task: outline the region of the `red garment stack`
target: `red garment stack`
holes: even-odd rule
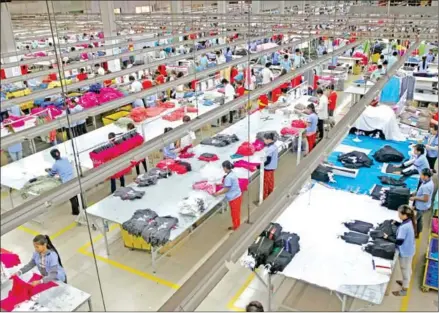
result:
[[[140,134],[136,134],[136,135],[126,140],[107,149],[97,152],[91,151],[89,154],[95,168],[116,158],[125,153],[143,144],[144,138]],[[132,168],[132,163],[128,167],[112,176],[110,177],[116,179],[129,173]]]
[[[20,259],[18,255],[10,252],[2,248],[1,247],[0,254],[0,261],[5,267],[6,268],[11,268],[17,266],[21,263]]]

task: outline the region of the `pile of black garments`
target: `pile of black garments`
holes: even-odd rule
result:
[[[331,179],[333,175],[333,174],[332,170],[327,167],[323,165],[319,164],[317,168],[315,169],[311,175],[311,178],[314,180],[327,183],[328,181],[329,183]]]
[[[349,230],[349,232],[345,232],[339,237],[347,243],[359,245],[367,244],[370,238],[368,234],[371,229],[373,228],[373,224],[363,221],[356,220],[349,222],[345,222],[344,224]]]
[[[248,254],[254,258],[254,267],[255,269],[262,265],[266,267],[271,274],[274,274],[278,272],[282,272],[291,261],[294,256],[300,251],[300,247],[299,242],[300,238],[296,233],[283,232],[281,225],[275,223],[271,223],[261,234],[256,240],[248,249]]]
[[[156,185],[158,180],[161,179],[166,178],[172,175],[172,173],[169,169],[165,169],[153,168],[146,173],[139,175],[135,180],[135,181],[138,185],[136,186],[141,187],[145,187],[153,185]]]
[[[400,152],[394,148],[388,145],[385,145],[374,153],[373,158],[378,162],[384,163],[395,162],[402,162],[404,159],[404,155]]]
[[[398,228],[394,221],[392,220],[386,220],[382,223],[378,224],[378,226],[373,229],[369,232],[370,237],[374,240],[377,239],[385,239],[388,241],[392,242],[396,242],[397,228]],[[388,238],[384,238],[384,234],[386,234]]]
[[[407,186],[405,182],[407,178],[408,177],[403,176],[399,178],[396,178],[388,176],[378,176],[378,178],[382,184],[387,185],[398,186],[405,187]]]
[[[256,135],[256,140],[264,141],[264,138],[265,134],[273,134],[274,141],[277,141],[281,137],[277,131],[273,130],[271,131],[266,131],[258,132]]]
[[[113,193],[113,196],[118,197],[119,197],[123,200],[130,200],[141,199],[145,194],[145,192],[136,190],[130,187],[122,187],[118,189]]]
[[[130,219],[122,224],[122,228],[130,234],[137,237],[142,237],[145,241],[153,246],[163,246],[169,241],[171,230],[177,226],[178,222],[177,218],[170,216],[159,217],[156,212],[149,209],[137,210]]]
[[[352,151],[352,152],[341,154],[338,156],[338,160],[342,163],[344,167],[348,168],[357,169],[363,167],[371,168],[370,167],[374,164],[373,160],[368,157],[365,153],[357,151]]]
[[[235,134],[231,135],[221,134],[217,134],[217,135],[211,138],[207,138],[201,141],[201,144],[205,145],[209,145],[217,147],[224,147],[229,145],[232,143],[237,142],[240,140],[239,139]]]
[[[391,210],[398,210],[398,208],[402,205],[407,205],[409,202],[410,197],[411,193],[410,194],[410,189],[403,187],[392,187],[392,188],[385,190],[384,191],[382,196],[380,200],[381,200],[381,205]]]

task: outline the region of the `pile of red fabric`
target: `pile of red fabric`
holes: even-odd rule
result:
[[[14,310],[15,306],[21,303],[31,299],[31,297],[48,289],[58,286],[55,282],[42,283],[34,287],[30,283],[41,280],[42,276],[35,273],[27,283],[17,276],[12,276],[13,285],[6,298],[0,301],[0,305],[2,310],[10,312]]]
[[[192,170],[191,167],[190,163],[182,161],[178,161],[171,159],[165,159],[157,163],[156,167],[163,170],[167,169],[178,174],[184,174]]]
[[[259,151],[263,150],[265,146],[264,142],[260,140],[256,139],[258,140],[255,140],[252,144],[256,152]]]
[[[293,120],[291,124],[291,127],[296,128],[302,129],[303,128],[307,128],[307,124],[302,120]]]
[[[199,160],[209,162],[213,162],[219,160],[218,156],[215,154],[204,153],[198,157]]]
[[[238,148],[236,152],[236,154],[243,156],[252,156],[255,152],[255,148],[251,143],[247,142],[243,142]]]
[[[17,266],[21,263],[20,259],[18,255],[10,252],[2,248],[0,250],[0,261],[4,266],[6,268],[11,268]]]
[[[95,168],[107,162],[112,160],[125,153],[143,144],[144,138],[139,134],[137,134],[132,137],[123,141],[120,143],[106,149],[101,150],[97,153],[95,149],[89,153],[91,159]],[[131,163],[128,167],[121,171],[110,177],[112,178],[119,178],[127,174],[131,171],[133,165]]]
[[[198,111],[199,110],[195,107],[190,107],[188,106],[184,108],[179,108],[164,116],[162,118],[165,120],[173,122],[174,121],[182,120],[183,117],[188,113],[197,113]]]
[[[234,167],[239,168],[244,168],[252,172],[256,171],[259,165],[258,163],[254,163],[248,162],[244,160],[238,160],[240,161],[236,161],[232,164],[234,164]]]
[[[195,182],[192,186],[192,187],[194,190],[198,190],[205,191],[211,195],[215,193],[216,191],[216,185],[207,181],[198,181],[200,182]]]
[[[23,117],[11,115],[9,115],[9,117],[3,121],[4,125],[10,125],[15,128],[16,127],[23,127],[25,124],[25,118]]]
[[[99,102],[102,103],[108,102],[122,97],[124,96],[124,94],[118,90],[117,90],[113,88],[108,87],[100,89],[99,97]]]
[[[145,120],[149,117],[147,109],[140,107],[136,108],[133,108],[130,112],[130,118],[135,122],[141,122]]]
[[[86,92],[85,94],[81,96],[79,100],[79,104],[86,109],[94,107],[99,105],[101,103],[97,94],[93,92]]]
[[[31,114],[38,114],[44,111],[48,111],[48,115],[49,115],[53,118],[55,118],[61,115],[62,115],[63,111],[53,105],[50,105],[45,108],[37,107],[35,107],[31,109]]]
[[[285,127],[281,129],[281,132],[280,130],[281,135],[286,136],[288,135],[293,136],[297,135],[299,131],[298,130],[297,128],[289,127]]]
[[[351,56],[354,58],[360,58],[362,59],[361,63],[363,64],[361,65],[367,65],[368,63],[368,59],[367,55],[364,54],[358,51],[356,52]]]
[[[171,108],[175,108],[175,104],[173,102],[169,102],[170,101],[166,102],[161,102],[159,105],[159,107],[168,109]]]

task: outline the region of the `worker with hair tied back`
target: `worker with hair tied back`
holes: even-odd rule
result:
[[[264,309],[262,304],[258,301],[251,301],[246,307],[246,312],[264,312]]]
[[[47,283],[53,281],[61,281],[67,284],[67,279],[65,271],[62,264],[61,259],[58,252],[50,240],[49,236],[40,234],[33,239],[33,243],[35,250],[29,263],[23,267],[16,273],[13,275],[22,275],[37,267],[39,271],[43,278],[40,280],[29,283],[34,286],[38,285],[42,283]]]
[[[241,208],[242,200],[242,193],[239,184],[239,179],[233,171],[234,166],[231,162],[227,160],[222,163],[222,167],[226,175],[224,176],[223,181],[223,188],[217,192],[212,195],[217,196],[215,197],[225,194],[225,197],[229,204],[231,213],[232,223],[233,226],[228,228],[230,230],[236,230],[240,225]]]
[[[278,151],[277,146],[273,143],[275,143],[275,133],[265,133],[264,136],[265,149],[266,159],[264,163],[264,183],[263,198],[264,200],[273,192],[275,184],[275,178],[274,173],[277,168],[278,164]]]

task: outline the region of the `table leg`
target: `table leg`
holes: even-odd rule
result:
[[[155,247],[151,246],[151,259],[152,263],[153,273],[156,273],[156,261],[157,251]]]
[[[264,164],[263,160],[261,160],[260,173],[260,182],[259,199],[259,205],[261,205],[263,201],[264,185]]]
[[[30,147],[32,151],[33,154],[37,153],[36,145],[33,137],[30,141]]]
[[[302,140],[302,132],[300,132],[298,136],[299,136],[298,139],[298,147],[297,156],[296,165],[299,165],[301,157]]]
[[[102,220],[102,226],[103,226],[102,230],[105,242],[106,252],[108,257],[110,255],[108,241],[107,235],[108,229],[108,224],[103,218]]]
[[[87,301],[88,302],[89,312],[92,312],[93,310],[91,299],[90,297]]]
[[[341,301],[342,302],[342,306],[341,311],[344,312],[346,311],[346,304],[347,296],[344,294]]]
[[[268,275],[267,281],[268,293],[268,311],[272,311],[272,293],[273,295],[272,288],[271,276],[269,273]]]
[[[12,188],[8,188],[8,194],[10,202],[11,208],[12,210],[14,207],[14,205],[12,195]]]

